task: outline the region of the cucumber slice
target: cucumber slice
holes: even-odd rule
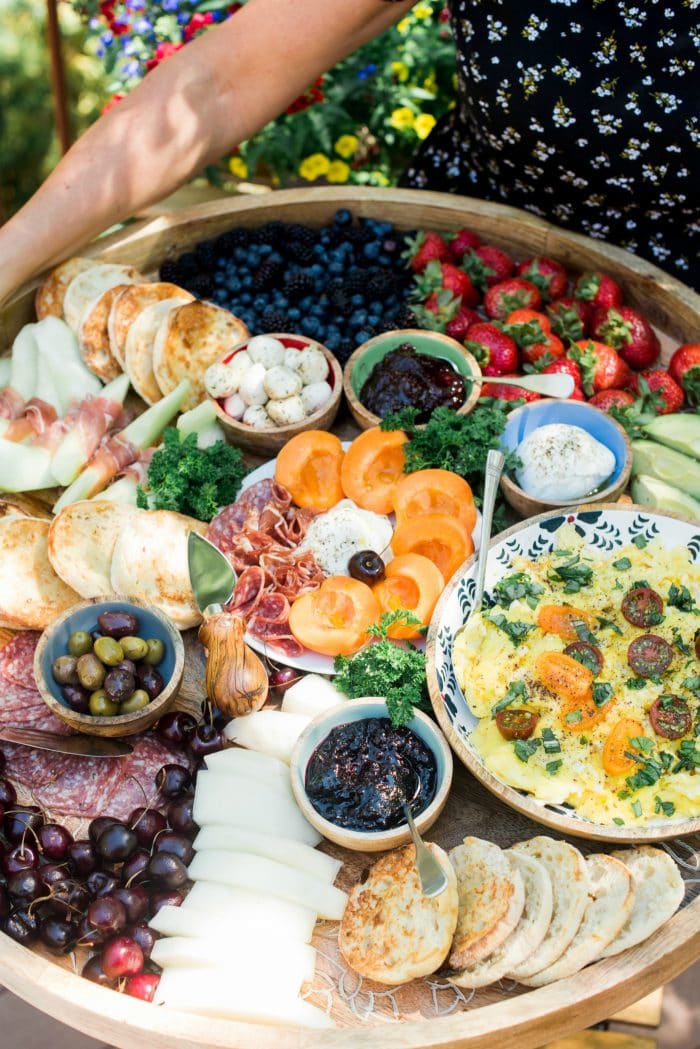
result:
[[[678,413],[659,416],[643,427],[645,433],[657,441],[692,457],[700,460],[700,415],[688,413]]]
[[[654,441],[639,439],[631,442],[633,457],[633,475],[645,475],[657,478],[679,488],[694,498],[700,500],[700,461]]]
[[[651,508],[680,514],[700,522],[700,502],[679,489],[656,478],[645,475],[638,475],[632,482],[631,491],[634,502]]]

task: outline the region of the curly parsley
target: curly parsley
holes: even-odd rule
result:
[[[247,471],[243,463],[241,451],[223,441],[219,441],[201,450],[197,445],[197,433],[190,433],[182,441],[179,429],[171,427],[164,431],[162,445],[155,451],[147,470],[147,492],[139,486],[137,493],[137,505],[142,508],[176,511],[202,521],[210,521],[222,507],[235,501]]]

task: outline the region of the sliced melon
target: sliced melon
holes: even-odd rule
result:
[[[697,413],[675,413],[664,415],[659,415],[643,427],[644,432],[657,441],[690,456],[700,459],[700,417]]]
[[[634,502],[658,510],[681,514],[692,519],[700,521],[700,502],[674,486],[658,479],[647,475],[639,475],[632,480],[631,491]]]
[[[241,746],[273,756],[286,763],[290,763],[291,755],[297,740],[311,719],[307,715],[271,710],[259,710],[244,716],[233,719],[224,730],[225,737],[236,742]]]
[[[297,993],[302,983],[313,980],[316,952],[309,944],[286,940],[275,936],[272,950],[270,939],[258,936],[242,938],[238,935],[234,938],[229,937],[209,938],[167,937],[158,940],[153,946],[151,960],[163,969],[188,967],[197,968],[222,968],[231,980],[248,979],[251,970],[265,973],[265,981],[269,978],[274,985],[290,970],[295,978],[289,988],[292,994]]]
[[[700,461],[666,446],[650,440],[633,440],[631,444],[633,455],[633,474],[651,476],[677,487],[694,498],[700,500]]]
[[[307,674],[285,691],[281,707],[281,712],[301,714],[313,718],[331,708],[343,702],[347,697],[337,689],[331,681],[317,674]]]
[[[193,843],[195,851],[226,850],[237,852],[245,852],[269,858],[296,868],[332,884],[343,863],[298,841],[283,837],[273,836],[248,829],[229,826],[211,825],[202,828]]]
[[[209,770],[198,774],[193,807],[193,819],[200,827],[210,825],[229,825],[292,838],[312,846],[318,844],[322,837],[302,815],[293,798],[285,794],[283,789],[256,781],[254,786],[242,777],[223,775]]]
[[[278,759],[266,754],[236,746],[230,746],[206,756],[205,760],[206,768],[211,771],[232,773],[273,782],[280,781],[290,786],[290,774],[288,765]]]
[[[317,914],[304,905],[295,906],[290,904],[288,909],[278,907],[289,902],[265,895],[255,909],[247,910],[242,906],[234,906],[228,909],[199,906],[182,907],[163,906],[148,922],[152,928],[163,935],[201,939],[215,939],[224,937],[235,940],[239,937],[280,937],[287,941],[308,942],[312,936]],[[202,883],[204,888],[220,888],[212,883]],[[200,901],[207,897],[199,896]]]

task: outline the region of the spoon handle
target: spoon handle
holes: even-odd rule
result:
[[[500,478],[505,461],[502,452],[491,449],[488,454],[486,466],[479,551],[475,597],[472,606],[472,613],[478,611],[481,607],[484,591],[486,570],[494,507]]]
[[[423,893],[426,897],[435,897],[444,891],[448,883],[446,874],[438,862],[425,845],[418,831],[407,803],[404,802],[404,811],[416,852],[416,866]]]
[[[490,383],[514,386],[546,396],[558,398],[568,398],[574,390],[575,384],[572,376],[562,373],[527,375],[510,378],[501,376],[495,377],[482,376],[473,380],[478,384]]]

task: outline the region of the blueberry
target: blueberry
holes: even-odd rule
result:
[[[369,340],[370,336],[371,337],[369,332],[363,329],[357,331],[357,332],[355,337],[359,345]]]
[[[297,321],[301,318],[301,312],[297,307],[293,307],[288,310],[288,316],[290,320]]]
[[[380,246],[375,242],[370,242],[363,247],[363,254],[366,258],[373,259],[378,259],[380,252]]]
[[[253,301],[253,305],[256,310],[261,310],[265,309],[268,304],[268,300],[267,296],[263,295],[256,295]]]
[[[253,278],[251,274],[246,274],[241,281],[241,286],[246,289],[251,287],[253,282]]]
[[[252,301],[252,297],[249,291],[245,291],[240,294],[239,298],[239,302],[243,305],[248,306]]]

